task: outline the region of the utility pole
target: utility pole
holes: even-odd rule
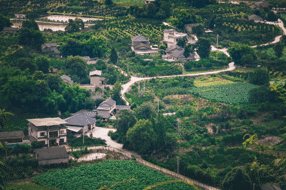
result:
[[[138,95],[140,95],[141,94],[140,89],[140,82],[139,80],[138,87]]]
[[[217,46],[216,59],[217,61],[218,48],[218,37],[219,35],[217,33]]]
[[[255,190],[255,183],[253,183],[253,190]]]
[[[145,79],[144,82],[144,89],[143,96],[145,96]]]
[[[179,174],[179,158],[181,157],[177,156],[177,178]]]
[[[159,98],[158,100],[158,114],[159,112]]]
[[[82,129],[83,142],[84,145],[84,126]]]

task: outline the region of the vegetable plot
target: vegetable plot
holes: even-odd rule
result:
[[[197,94],[202,97],[210,100],[214,100],[225,103],[230,104],[236,105],[241,104],[247,104],[249,100],[249,91],[255,87],[257,86],[249,83],[233,83],[231,84],[222,85],[214,86],[195,88],[193,88],[193,89],[189,91],[194,94]]]
[[[120,160],[114,160],[112,161],[105,161],[100,163],[92,164],[88,164],[73,168],[69,169],[57,169],[52,172],[50,172],[40,175],[34,177],[35,180],[40,182],[51,187],[56,187],[63,190],[86,189],[99,189],[104,186],[111,187],[111,189],[130,190],[142,190],[148,186],[167,181],[174,180],[174,179],[160,173],[142,165],[138,164],[134,161]],[[193,190],[195,188],[183,183],[171,183],[165,185],[154,188],[154,190],[164,189],[165,190],[181,189],[188,190]]]

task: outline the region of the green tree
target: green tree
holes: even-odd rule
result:
[[[19,33],[18,40],[19,40],[19,44],[28,46],[33,48],[37,50],[40,50],[41,46],[45,41],[45,39],[42,32],[38,30],[30,29],[26,28],[22,28]]]
[[[9,120],[10,117],[14,116],[14,114],[7,111],[4,110],[6,109],[0,109],[0,127],[2,130],[6,127],[8,126]]]
[[[24,58],[26,57],[18,59],[18,61],[17,65],[20,69],[21,70],[23,71],[28,68],[30,72],[30,73],[34,73],[38,68],[38,67],[34,62],[32,59],[28,58]]]
[[[84,42],[84,47],[86,50],[88,56],[93,57],[99,57],[97,58],[105,57],[108,50],[107,43],[105,39],[101,37],[96,37],[94,36],[89,39],[85,44]]]
[[[105,62],[101,59],[99,59],[96,63],[95,67],[97,67],[95,68],[102,71],[106,70],[107,67]]]
[[[275,54],[278,58],[282,57],[284,48],[285,45],[281,43],[277,43],[274,47],[273,50],[274,48]]]
[[[105,0],[104,3],[106,5],[112,5],[113,4],[112,0]]]
[[[222,189],[225,190],[243,190],[241,189],[247,190],[251,190],[252,188],[252,186],[251,181],[249,176],[243,169],[239,167],[236,167],[231,170],[231,171],[227,173],[222,183]]]
[[[255,52],[254,53],[254,49],[247,45],[243,44],[235,44],[235,45],[228,49],[228,53],[229,53],[233,60],[236,65],[244,66],[248,63],[249,65],[253,65],[256,61],[257,60],[257,56]],[[252,61],[247,61],[250,60]]]
[[[87,65],[86,60],[78,56],[72,57],[74,56],[69,56],[66,61],[66,66],[67,74],[74,75],[78,76],[80,80],[79,83],[86,82],[88,79],[88,69]]]
[[[124,100],[121,98],[120,92],[122,88],[121,85],[121,84],[122,83],[116,82],[111,92],[111,98],[116,101],[116,104],[119,105],[124,105],[126,104]]]
[[[179,39],[177,45],[183,48],[187,47],[186,46],[187,40],[188,42],[187,37],[182,37],[184,38]]]
[[[114,48],[112,48],[110,56],[110,61],[114,64],[118,63],[117,62],[117,58],[118,59],[117,53]]]
[[[65,27],[65,31],[69,33],[79,32],[80,30],[80,25],[79,27],[78,23],[71,19],[69,19],[69,21],[67,22],[69,22],[67,26]]]
[[[4,27],[9,27],[13,24],[11,23],[9,18],[4,16],[5,15],[0,14],[0,31],[2,31]]]
[[[117,131],[120,136],[125,136],[128,130],[134,126],[136,124],[137,120],[136,116],[135,115],[134,111],[130,110],[121,110],[116,116],[117,119],[114,125],[115,128],[117,128]]]
[[[191,14],[185,11],[184,11],[180,13],[176,16],[176,19],[174,19],[172,24],[177,28],[180,29],[184,29],[185,24],[191,24],[196,22],[196,16],[193,14]]]
[[[61,54],[65,57],[66,57],[70,55],[74,56],[79,55],[81,55],[83,51],[83,47],[84,47],[79,41],[72,39],[68,39],[66,44],[62,45],[60,49],[61,49]]]
[[[276,14],[272,11],[270,11],[267,16],[267,20],[270,21],[277,21],[278,18],[277,18]]]
[[[36,20],[25,20],[27,21],[23,21],[22,24],[22,28],[26,28],[30,30],[32,29],[35,30],[39,30],[38,24],[34,21]]]
[[[137,109],[137,114],[139,117],[140,118],[147,119],[151,119],[152,116],[155,112],[155,107],[151,104],[149,103],[151,102],[144,102],[144,103],[140,105]]]
[[[255,69],[255,70],[252,74],[251,72],[250,79],[250,83],[252,83],[258,85],[269,85],[269,82],[270,80],[268,71],[265,69],[257,68],[259,69]]]
[[[36,58],[35,61],[37,65],[39,70],[46,74],[47,73],[49,72],[49,67],[50,67],[48,58],[47,58],[43,56],[40,56]]]
[[[145,119],[137,121],[137,122],[134,126],[127,131],[127,139],[130,143],[133,149],[139,152],[140,153],[149,153],[154,149],[157,137],[152,125],[152,123],[148,120],[143,120]]]
[[[198,49],[197,52],[199,55],[201,59],[208,58],[210,54],[211,48],[211,44],[209,40],[205,38],[199,38],[198,43],[197,41],[196,45]]]
[[[204,33],[204,29],[202,25],[197,25],[199,26],[194,26],[192,29],[193,33],[194,33],[199,37]]]

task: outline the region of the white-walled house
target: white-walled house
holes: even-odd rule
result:
[[[161,43],[166,42],[168,48],[176,45],[179,39],[181,39],[185,37],[187,37],[187,33],[183,33],[177,32],[177,31],[173,29],[168,29],[170,30],[164,30],[163,33],[164,31],[164,36],[162,41],[161,42]]]
[[[67,122],[67,126],[68,132],[72,134],[76,137],[78,137],[82,136],[82,132],[86,132],[85,133],[92,130],[96,127],[96,120],[95,115],[96,117],[96,112],[89,111],[85,110],[82,110],[77,112],[70,117],[64,120]]]
[[[67,123],[62,119],[58,117],[54,118],[43,118],[31,119],[27,119],[29,123],[28,124],[28,130],[29,138],[31,142],[36,141],[41,143],[45,146],[49,147],[63,145],[67,143],[67,132],[66,125]]]

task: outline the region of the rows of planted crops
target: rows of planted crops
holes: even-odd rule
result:
[[[149,168],[139,164],[134,161],[120,160],[114,160],[112,161],[104,161],[99,163],[82,165],[81,166],[68,169],[59,169],[36,176],[33,179],[51,187],[55,187],[63,190],[86,189],[99,189],[104,186],[113,187],[110,189],[115,189],[124,190],[128,189],[133,190],[142,190],[148,186],[171,180],[175,180],[160,173]],[[170,184],[153,188],[157,190],[161,189],[168,190],[178,189],[185,190],[193,190],[194,188],[186,184],[182,183],[170,183]]]

